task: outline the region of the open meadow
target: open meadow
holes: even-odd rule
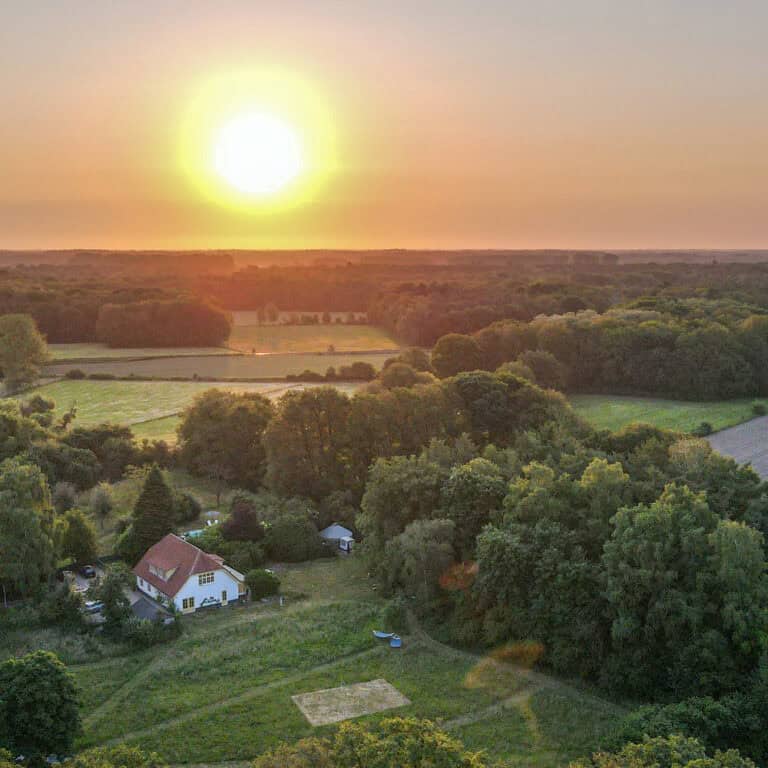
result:
[[[698,402],[615,395],[572,395],[567,398],[577,413],[598,429],[618,430],[631,423],[646,423],[659,427],[687,433],[691,432],[703,422],[708,422],[715,432],[744,422],[754,418],[752,407],[756,401],[768,406],[768,400],[741,399],[712,402]]]
[[[289,390],[318,385],[303,383],[270,383],[262,382],[222,383],[183,381],[124,381],[59,380],[19,394],[19,399],[27,399],[37,393],[55,402],[55,416],[61,416],[72,407],[76,408],[76,425],[91,426],[102,423],[130,425],[138,438],[173,439],[179,415],[201,392],[214,388],[238,393],[257,392],[275,400]],[[350,393],[359,385],[341,383],[334,386]]]
[[[397,351],[400,345],[384,331],[374,326],[368,325],[329,324],[309,325],[240,325],[236,324],[227,343],[228,347],[243,353],[263,352],[278,353],[325,353],[331,348],[338,352]]]
[[[278,567],[287,604],[259,603],[198,614],[184,619],[185,633],[173,643],[134,653],[118,646],[106,655],[99,640],[90,652],[84,648],[67,648],[47,631],[25,638],[13,636],[0,643],[0,655],[14,652],[19,644],[56,648],[70,664],[80,689],[84,722],[80,746],[129,742],[154,750],[173,763],[245,761],[282,741],[333,732],[334,725],[312,727],[292,699],[293,695],[384,679],[412,703],[392,710],[361,717],[367,722],[394,714],[431,718],[475,748],[486,749],[490,757],[511,759],[513,765],[559,766],[600,746],[623,711],[610,702],[548,676],[443,645],[414,625],[399,651],[373,640],[372,629],[382,627],[379,617],[383,603],[371,586],[365,560],[359,557]]]

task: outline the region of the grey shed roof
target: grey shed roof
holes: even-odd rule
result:
[[[352,537],[352,531],[345,527],[337,523],[333,523],[320,532],[320,537],[328,539],[340,539],[346,537]]]
[[[170,615],[164,608],[155,602],[143,596],[131,605],[135,617],[152,621],[159,617],[163,618]]]

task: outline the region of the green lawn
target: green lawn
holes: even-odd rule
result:
[[[330,324],[326,325],[235,325],[227,345],[231,348],[245,353],[258,352],[283,353],[294,352],[327,352],[331,346],[338,352],[381,350],[397,350],[400,346],[386,332],[374,326],[366,325],[355,325]]]
[[[739,424],[753,418],[752,407],[755,399],[743,399],[715,402],[693,402],[626,396],[600,395],[575,395],[568,398],[577,413],[597,428],[617,430],[631,423],[639,422],[683,432],[690,432],[704,421],[709,422],[715,431]],[[763,404],[768,404],[768,400],[760,400]]]

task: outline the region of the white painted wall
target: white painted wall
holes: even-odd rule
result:
[[[222,569],[214,571],[214,580],[211,584],[199,585],[199,575],[191,576],[177,594],[175,598],[175,603],[178,610],[182,611],[183,600],[190,597],[194,597],[194,610],[198,609],[206,599],[213,598],[218,601],[222,601],[222,592],[226,590],[228,603],[237,600],[239,595],[238,582],[228,573]]]
[[[157,601],[165,603],[168,599],[165,595],[155,588],[153,585],[139,577],[137,577],[136,581],[138,589],[152,598]]]

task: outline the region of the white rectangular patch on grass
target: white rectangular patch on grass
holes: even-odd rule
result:
[[[372,681],[316,691],[292,696],[293,700],[312,726],[320,726],[408,705],[410,701],[383,678]]]

